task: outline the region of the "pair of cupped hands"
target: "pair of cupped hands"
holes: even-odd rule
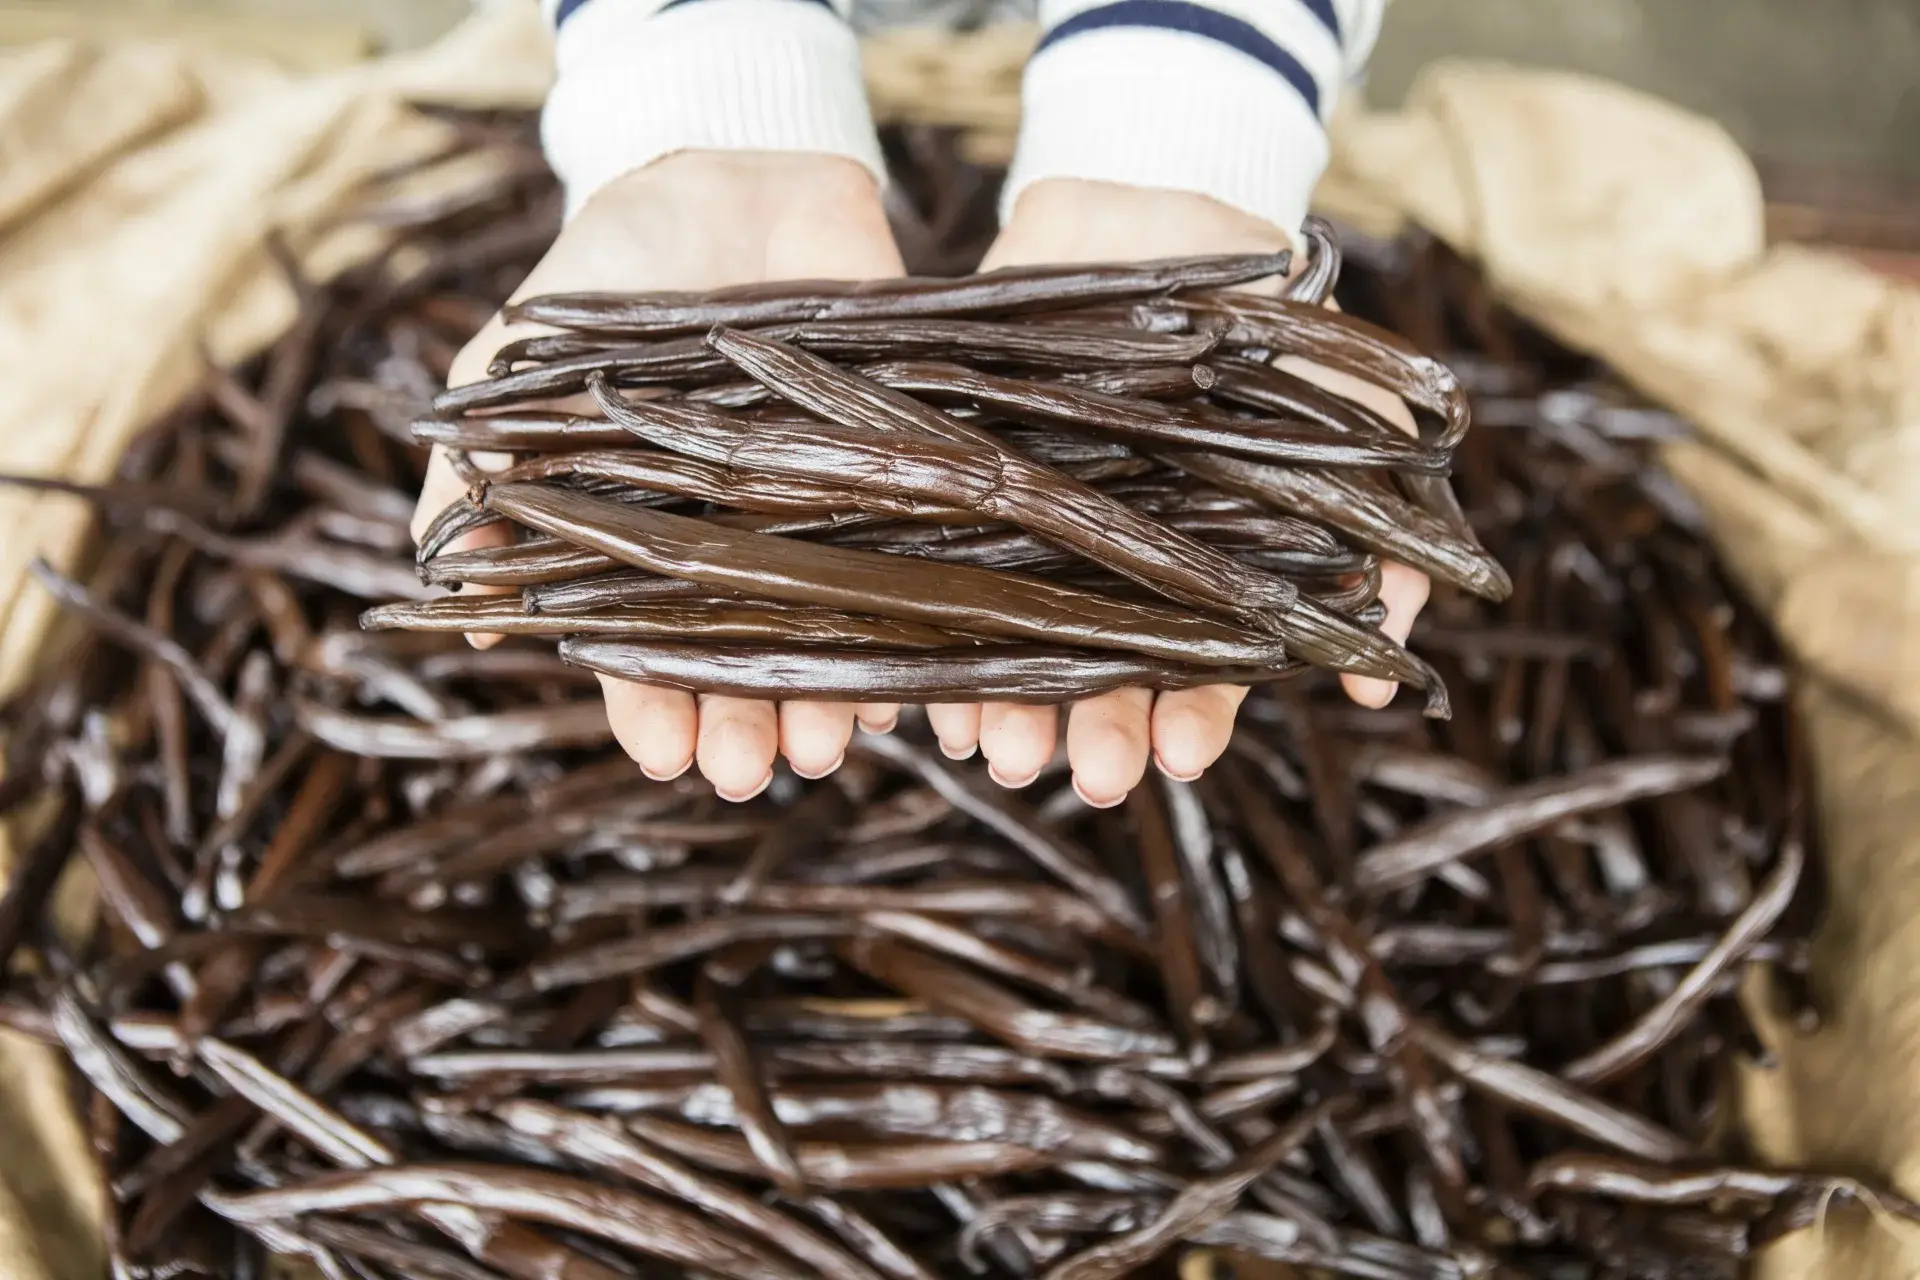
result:
[[[904,270],[873,177],[853,161],[817,155],[694,151],[672,155],[612,182],[575,214],[515,297],[565,291],[692,291],[781,279],[875,279],[901,275]],[[762,702],[637,685],[602,676],[609,721],[616,739],[650,779],[669,780],[696,766],[725,800],[749,800],[769,785],[779,755],[802,778],[820,778],[839,768],[855,729],[884,734],[896,724],[900,707],[881,703]],[[1290,243],[1281,229],[1199,195],[1072,180],[1047,180],[1025,189],[982,269],[1033,264],[1131,261],[1197,254],[1271,252]],[[1179,781],[1195,779],[1225,751],[1245,689],[1217,685],[1163,694],[1126,688],[1066,708],[1066,751],[1078,795],[1095,808],[1116,805],[1142,780],[1149,763]],[[1017,789],[1033,781],[1057,751],[1061,711],[1056,707],[988,703],[929,705],[925,713],[944,753],[955,760],[981,753],[999,784]],[[1403,643],[1429,591],[1426,577],[1401,565],[1386,565],[1380,594],[1388,609],[1383,629]],[[1391,393],[1315,365],[1283,361],[1289,368],[1414,430],[1411,414]],[[479,380],[497,349],[529,331],[494,318],[457,356],[448,381],[455,386]],[[434,451],[413,523],[416,539],[433,516],[467,490],[445,455]],[[1379,680],[1345,677],[1348,695],[1365,706],[1385,706],[1395,687]],[[498,544],[511,536],[498,525],[468,535],[461,548]],[[505,465],[506,459],[481,453],[472,460],[483,469]]]

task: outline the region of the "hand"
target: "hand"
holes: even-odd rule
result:
[[[900,275],[903,269],[874,182],[857,163],[827,156],[738,152],[685,152],[664,158],[603,188],[577,213],[515,296],[573,290],[693,290],[792,278],[866,279]],[[892,704],[765,703],[649,687],[602,677],[609,720],[617,740],[649,777],[667,780],[696,763],[724,799],[748,800],[768,784],[777,752],[803,777],[823,776],[841,763],[856,718],[872,732],[885,732],[898,716]],[[501,345],[534,330],[508,327],[497,316],[458,354],[449,379],[452,386],[477,381]],[[413,522],[416,540],[434,515],[466,491],[446,457],[435,450]],[[495,526],[472,533],[458,548],[501,544],[510,534]],[[506,459],[481,453],[475,464],[498,469]]]
[[[1056,178],[1034,184],[1022,193],[1007,225],[986,258],[985,267],[1076,261],[1124,261],[1203,253],[1270,252],[1286,246],[1287,238],[1278,228],[1199,195]],[[1074,704],[1067,715],[1067,751],[1075,788],[1086,802],[1103,808],[1118,803],[1143,778],[1149,757],[1169,776],[1184,781],[1198,776],[1225,751],[1244,688],[1213,686],[1158,695],[1141,689],[1118,690]],[[947,755],[962,758],[979,748],[1000,784],[1015,788],[1029,783],[1052,756],[1058,732],[1057,709],[1000,703],[931,706],[927,713]],[[1383,630],[1403,643],[1429,593],[1427,577],[1402,565],[1384,565],[1380,596],[1388,608]],[[1285,358],[1281,366],[1382,414],[1413,434],[1412,414],[1396,396],[1356,379],[1301,361]],[[1348,696],[1365,706],[1384,707],[1395,694],[1393,682],[1344,676]]]

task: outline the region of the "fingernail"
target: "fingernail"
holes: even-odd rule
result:
[[[1377,682],[1377,687],[1365,689],[1364,696],[1355,699],[1361,706],[1371,709],[1384,709],[1393,701],[1399,687],[1396,682]]]
[[[668,773],[657,773],[648,768],[644,764],[640,766],[642,774],[649,779],[658,782],[669,782],[683,775],[692,766],[694,758],[690,755],[680,766]]]
[[[844,763],[845,757],[844,749],[835,759],[822,769],[816,772],[808,772],[790,760],[789,765],[796,777],[806,780],[815,780],[828,776],[834,772]]]
[[[1011,789],[1019,789],[1030,785],[1039,775],[1040,769],[1036,768],[1023,776],[1015,778],[1010,778],[1000,772],[997,766],[989,763],[988,772],[991,779],[1001,786]]]
[[[899,717],[897,713],[880,725],[875,725],[863,720],[858,721],[862,730],[867,733],[875,735],[883,735],[892,731],[897,725]]]
[[[1176,782],[1187,783],[1197,780],[1204,772],[1204,767],[1187,773],[1176,772],[1167,765],[1156,750],[1153,757],[1156,768],[1166,777]]]
[[[1084,790],[1077,776],[1072,779],[1073,790],[1082,802],[1095,809],[1107,809],[1117,806],[1127,798],[1128,792],[1122,792],[1119,796],[1104,800],[1095,799]]]
[[[957,751],[947,745],[945,741],[939,741],[939,749],[949,760],[962,761],[972,758],[978,751],[978,741],[968,745],[964,750]]]
[[[773,772],[770,767],[767,773],[761,782],[745,793],[731,794],[716,787],[716,795],[723,800],[733,803],[741,803],[753,799],[766,790],[773,780]]]

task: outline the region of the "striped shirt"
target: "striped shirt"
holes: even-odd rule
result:
[[[1341,89],[1361,68],[1374,43],[1387,0],[1037,0],[1043,36],[1024,74],[1021,132],[1005,195],[1008,209],[1024,187],[1048,177],[1071,177],[1201,193],[1290,230],[1298,227],[1328,155],[1326,128]],[[548,18],[556,24],[558,77],[542,122],[547,151],[568,190],[572,209],[612,178],[685,148],[812,151],[854,158],[884,182],[884,165],[862,87],[850,0],[544,0]]]

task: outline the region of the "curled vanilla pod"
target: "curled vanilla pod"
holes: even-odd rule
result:
[[[1442,428],[1432,444],[1448,453],[1464,439],[1472,418],[1467,396],[1456,375],[1442,363],[1391,332],[1360,318],[1292,299],[1278,299],[1237,292],[1222,292],[1158,305],[1185,310],[1199,320],[1226,324],[1225,343],[1277,354],[1295,355],[1381,386],[1440,419]]]
[[[1333,471],[1273,467],[1221,455],[1183,452],[1167,454],[1168,460],[1189,475],[1304,518],[1315,519],[1347,536],[1354,544],[1423,571],[1435,579],[1496,601],[1504,599],[1512,590],[1511,580],[1499,561],[1469,538],[1460,538],[1381,484],[1348,479]]]
[[[1329,300],[1339,280],[1343,256],[1337,233],[1326,219],[1318,215],[1309,215],[1302,225],[1301,232],[1308,242],[1308,259],[1304,270],[1290,279],[1285,287],[1284,295],[1288,300],[1312,304],[1323,304]]]

